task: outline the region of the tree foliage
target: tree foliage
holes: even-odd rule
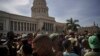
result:
[[[71,18],[65,21],[67,22],[66,25],[67,30],[78,31],[78,27],[80,27],[80,25],[76,23],[80,21],[78,20],[74,20]]]

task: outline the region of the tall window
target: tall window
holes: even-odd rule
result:
[[[20,31],[20,22],[18,22],[18,31]]]
[[[51,31],[53,31],[53,24],[51,24]]]
[[[3,30],[3,23],[0,23],[0,30]]]
[[[13,30],[13,21],[10,21],[10,30]]]
[[[21,22],[21,31],[23,31],[23,22]]]
[[[34,24],[32,24],[32,31],[34,31]]]
[[[35,32],[37,30],[36,27],[36,23],[35,26],[34,25],[35,28]]]
[[[48,31],[50,31],[50,23],[48,23]]]
[[[32,31],[32,24],[30,22],[30,31]]]
[[[47,27],[47,23],[45,23],[46,31],[48,31]]]
[[[24,23],[24,29],[26,32],[26,23]]]
[[[29,23],[27,23],[27,31],[29,31]]]
[[[46,24],[45,21],[43,26],[45,31],[46,31]]]
[[[16,32],[17,28],[17,22],[14,22],[14,29]]]

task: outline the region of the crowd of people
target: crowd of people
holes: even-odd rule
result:
[[[99,31],[93,34],[89,34],[88,31],[84,31],[84,34],[78,34],[74,32],[70,32],[66,34],[62,33],[58,34],[59,33],[45,34],[38,34],[39,31],[38,31],[35,33],[34,34],[30,33],[25,36],[21,37],[23,36],[19,34],[15,34],[13,33],[15,32],[11,31],[7,33],[6,39],[1,39],[5,37],[1,34],[0,35],[0,56],[100,56],[100,33]]]

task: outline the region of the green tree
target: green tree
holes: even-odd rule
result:
[[[74,20],[71,18],[65,21],[67,22],[66,25],[67,30],[71,30],[76,32],[77,30],[78,32],[78,27],[80,27],[80,25],[76,23],[80,21],[78,20]]]

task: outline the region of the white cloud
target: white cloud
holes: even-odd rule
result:
[[[13,13],[13,14],[19,14],[19,15],[23,15],[24,14],[19,11],[19,10],[17,10],[16,8],[20,8],[21,7],[27,6],[29,4],[31,3],[29,2],[30,0],[9,0],[9,3],[8,0],[6,0],[2,2],[0,2],[0,10],[5,11],[10,13]],[[7,1],[7,2],[6,1]],[[30,6],[31,6],[31,5]]]
[[[29,0],[12,0],[12,4],[17,6],[24,5],[28,5],[29,4]]]
[[[13,7],[8,8],[10,7],[6,5],[1,6],[3,7],[0,6],[1,7],[0,10],[4,11],[15,14],[22,14],[20,12]]]

